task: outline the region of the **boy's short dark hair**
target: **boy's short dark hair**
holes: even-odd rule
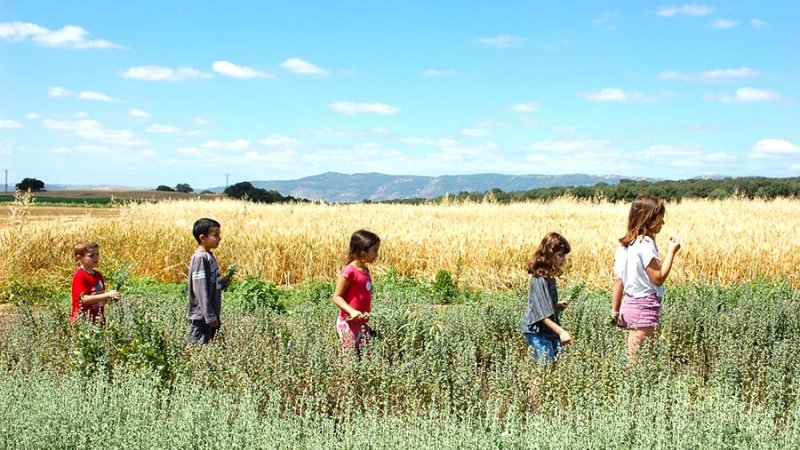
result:
[[[200,243],[200,235],[208,235],[210,228],[220,228],[221,226],[219,222],[213,219],[207,218],[201,218],[196,221],[193,226],[193,235],[198,244]]]
[[[75,244],[74,249],[74,257],[81,257],[87,254],[92,250],[96,250],[99,249],[99,245],[96,242],[87,240],[80,240]]]

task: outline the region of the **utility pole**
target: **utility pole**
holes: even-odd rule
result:
[[[229,175],[231,174],[227,173],[225,174],[226,178],[226,190],[229,186]]]
[[[8,193],[8,169],[5,169],[5,193]]]

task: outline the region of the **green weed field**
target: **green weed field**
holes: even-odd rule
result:
[[[0,448],[133,448],[140,449],[193,448],[437,448],[584,448],[781,449],[800,448],[800,292],[780,282],[733,285],[686,285],[668,288],[660,337],[633,366],[626,361],[623,332],[607,324],[609,293],[572,285],[561,289],[561,296],[571,303],[561,319],[576,341],[553,368],[536,365],[516,327],[525,301],[525,291],[490,294],[417,281],[389,274],[377,279],[372,322],[378,333],[369,355],[360,361],[340,355],[333,325],[336,312],[330,301],[331,285],[317,281],[288,290],[252,279],[242,281],[224,297],[224,337],[208,347],[185,347],[185,297],[183,286],[136,282],[126,288],[124,301],[109,308],[109,326],[101,331],[85,325],[70,330],[66,293],[42,306],[32,288],[17,309],[3,316],[0,337]]]

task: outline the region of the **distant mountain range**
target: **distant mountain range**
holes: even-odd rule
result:
[[[294,180],[250,181],[254,187],[269,190],[274,190],[285,196],[335,202],[359,202],[366,199],[373,201],[414,198],[433,198],[448,194],[454,195],[463,191],[472,192],[477,191],[482,192],[497,188],[507,192],[558,186],[591,186],[601,182],[609,184],[617,184],[620,179],[646,180],[641,177],[628,177],[615,175],[597,176],[582,174],[552,175],[508,175],[487,173],[481,174],[442,176],[433,177],[422,176],[389,175],[378,173],[369,173],[347,174],[329,172]],[[221,192],[226,188],[222,186],[208,189],[214,192]]]

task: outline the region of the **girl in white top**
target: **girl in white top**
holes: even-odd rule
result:
[[[615,279],[613,287],[612,308],[612,318],[620,325],[628,328],[627,351],[629,358],[633,360],[644,339],[653,336],[658,325],[661,303],[664,297],[663,284],[670,272],[675,254],[680,250],[680,241],[670,236],[667,252],[663,262],[659,259],[655,236],[660,232],[664,223],[665,207],[663,200],[647,195],[639,195],[634,201],[630,209],[626,235],[619,240],[621,246],[616,250],[614,266]]]

